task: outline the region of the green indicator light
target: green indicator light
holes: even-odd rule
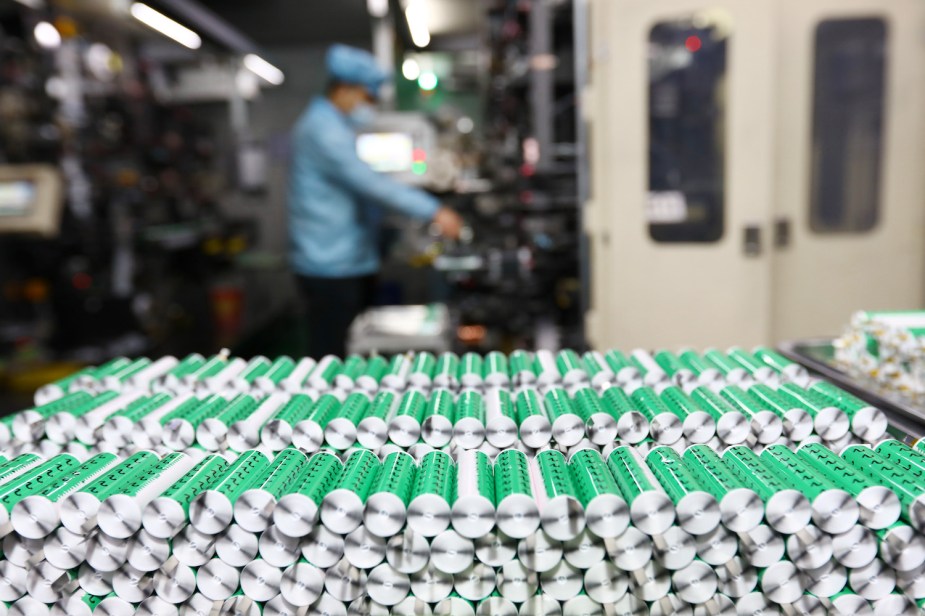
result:
[[[424,162],[414,162],[411,167],[412,173],[418,175],[422,175],[426,173],[427,169],[427,164]]]

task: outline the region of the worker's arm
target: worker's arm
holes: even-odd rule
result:
[[[324,172],[326,176],[345,190],[361,198],[419,219],[432,220],[440,209],[440,202],[433,196],[422,190],[405,185],[375,171],[357,155],[354,137],[337,130],[320,130],[311,135],[316,141],[317,153],[324,162]]]

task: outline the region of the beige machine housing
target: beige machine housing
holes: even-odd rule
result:
[[[589,84],[582,98],[589,134],[591,189],[583,220],[590,247],[590,307],[585,320],[589,343],[598,347],[670,347],[769,343],[787,338],[837,334],[855,309],[922,308],[925,297],[925,84],[920,72],[925,60],[925,3],[918,0],[725,0],[716,3],[693,0],[590,0]],[[652,213],[649,186],[651,34],[655,25],[676,20],[712,24],[727,37],[725,73],[716,102],[722,121],[724,219],[721,237],[709,242],[657,242],[648,231]],[[879,161],[859,155],[845,173],[844,202],[870,189],[871,166],[880,165],[874,224],[853,228],[850,216],[843,217],[847,230],[819,228],[813,221],[813,195],[820,193],[812,170],[826,150],[814,139],[814,108],[820,36],[844,20],[873,20],[873,31],[882,31],[884,54]]]

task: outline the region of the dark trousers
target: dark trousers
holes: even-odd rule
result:
[[[354,319],[372,304],[377,278],[373,275],[359,277],[339,278],[329,278],[297,276],[298,287],[306,304],[309,335],[307,356],[317,359],[329,354],[343,357],[346,353],[346,339],[349,327]]]

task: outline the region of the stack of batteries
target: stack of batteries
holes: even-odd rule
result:
[[[111,361],[40,389],[35,407],[0,421],[6,456],[0,465],[0,528],[4,537],[0,573],[0,607],[17,614],[419,614],[791,613],[916,614],[925,592],[925,452],[886,437],[884,413],[807,373],[770,349],[717,351],[572,353],[408,354],[392,358],[242,359],[220,356]]]
[[[853,315],[850,323],[844,334],[834,341],[835,358],[841,368],[863,383],[888,393],[902,396],[920,405],[925,399],[925,311],[859,311]]]

